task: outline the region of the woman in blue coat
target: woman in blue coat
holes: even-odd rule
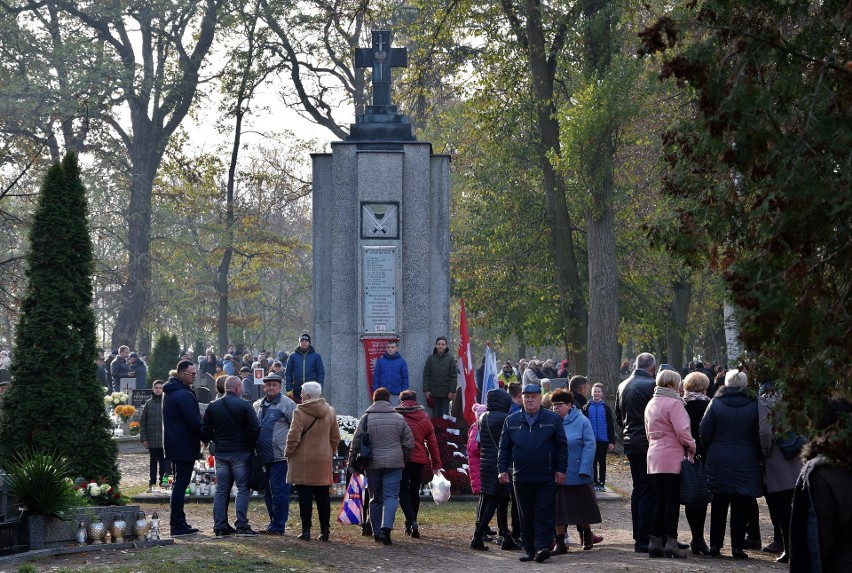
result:
[[[593,536],[590,525],[602,521],[593,486],[593,466],[596,447],[595,437],[589,419],[575,406],[572,393],[565,389],[558,389],[551,396],[551,404],[554,411],[560,415],[568,444],[568,462],[566,472],[565,484],[557,486],[556,505],[556,534],[553,554],[562,554],[568,551],[566,540],[567,525],[575,524],[580,535],[580,540],[584,550],[590,550],[593,546]]]

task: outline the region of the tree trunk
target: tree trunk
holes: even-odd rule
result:
[[[666,340],[667,344],[668,363],[680,372],[684,366],[684,333],[687,322],[692,292],[692,285],[688,278],[681,278],[671,283],[672,293],[672,302],[669,309],[669,323]]]
[[[616,248],[614,222],[614,212],[612,202],[612,174],[610,161],[604,161],[607,171],[600,187],[594,191],[594,204],[586,209],[588,268],[589,266],[589,299],[588,348],[589,362],[588,373],[589,379],[595,383],[599,382],[605,384],[605,392],[614,389],[618,382],[619,352],[617,337],[619,323],[618,300],[618,277],[616,265]]]
[[[605,384],[605,393],[615,388],[618,382],[619,352],[617,337],[619,319],[618,306],[618,276],[616,262],[615,226],[613,201],[615,138],[621,118],[606,117],[588,145],[593,151],[587,166],[587,178],[590,183],[590,200],[586,207],[587,249],[589,280],[589,320],[588,324],[589,358],[588,374],[591,381]],[[608,74],[613,48],[610,31],[612,20],[607,3],[600,0],[585,0],[583,4],[584,20],[584,57],[587,77],[594,80]],[[602,111],[610,116],[613,112]]]
[[[145,315],[150,290],[151,268],[150,250],[151,242],[152,193],[154,178],[162,157],[162,149],[166,141],[157,141],[147,119],[140,121],[138,117],[133,123],[135,137],[129,148],[132,171],[130,201],[128,212],[128,261],[126,282],[122,286],[122,297],[123,305],[118,315],[112,337],[112,347],[116,348],[122,345],[135,347],[137,332]]]
[[[724,303],[724,325],[727,356],[727,363],[729,368],[735,368],[738,361],[742,353],[742,346],[739,337],[739,328],[735,308],[727,299]]]
[[[581,280],[579,275],[573,241],[571,220],[568,212],[564,182],[556,172],[549,157],[550,152],[558,156],[560,151],[559,124],[555,117],[554,91],[555,57],[549,60],[545,43],[540,2],[532,1],[525,4],[527,21],[526,34],[530,69],[537,110],[537,117],[540,140],[538,151],[540,166],[542,170],[544,191],[546,196],[552,248],[556,271],[555,279],[560,296],[560,305],[565,315],[564,341],[569,361],[569,366],[573,372],[585,372],[587,364],[587,325],[588,319]]]

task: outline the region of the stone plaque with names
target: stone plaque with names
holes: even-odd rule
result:
[[[150,389],[132,389],[131,394],[131,405],[140,411],[144,405],[153,395],[153,391]]]
[[[396,318],[397,247],[374,247],[364,246],[362,253],[363,305],[363,332],[368,333],[388,333],[397,331]]]

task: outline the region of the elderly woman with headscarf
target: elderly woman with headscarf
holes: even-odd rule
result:
[[[311,522],[313,501],[316,502],[318,518],[321,530],[320,540],[329,542],[330,524],[330,505],[329,486],[335,482],[332,473],[332,460],[340,439],[340,434],[335,411],[322,397],[322,386],[317,382],[310,381],[303,384],[301,388],[302,401],[296,408],[287,438],[285,455],[288,461],[287,482],[297,486],[302,532],[298,539],[311,540]]]
[[[744,372],[734,369],[727,372],[724,387],[720,388],[710,403],[700,424],[700,439],[706,454],[705,468],[709,486],[713,496],[711,504],[710,555],[718,558],[724,539],[728,510],[730,506],[730,529],[732,556],[736,559],[749,558],[743,549],[750,508],[756,498],[762,495],[761,450],[759,435],[759,416],[757,399],[747,387],[747,377]]]
[[[687,558],[686,553],[678,548],[677,531],[680,509],[680,482],[681,462],[685,449],[692,457],[697,449],[691,434],[690,420],[677,389],[681,381],[680,375],[672,370],[661,370],[657,375],[654,393],[644,412],[645,428],[649,443],[647,456],[648,474],[654,480],[657,496],[651,526],[649,541],[649,557]]]

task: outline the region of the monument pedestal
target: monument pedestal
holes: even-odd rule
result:
[[[422,404],[422,368],[437,336],[449,334],[449,155],[433,155],[429,142],[344,142],[332,143],[332,153],[313,155],[314,346],[323,356],[326,374],[324,395],[339,413],[359,416],[370,403],[362,337],[400,338],[400,352],[409,365],[410,387],[417,391]]]

